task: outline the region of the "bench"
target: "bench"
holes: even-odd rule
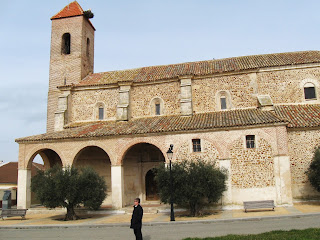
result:
[[[274,200],[265,200],[263,201],[244,201],[244,208],[246,213],[248,209],[265,209],[272,208],[273,212],[275,207],[274,204]]]
[[[3,221],[4,217],[6,217],[21,216],[23,220],[24,218],[25,220],[26,211],[29,209],[3,209],[1,213],[1,217]]]

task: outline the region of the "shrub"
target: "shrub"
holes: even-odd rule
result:
[[[201,161],[182,161],[184,162],[174,163],[172,165],[173,193],[173,202],[178,205],[188,208],[191,216],[195,216],[199,215],[204,206],[209,203],[217,202],[221,197],[226,188],[225,179],[226,181],[226,174],[222,171],[211,164]],[[155,169],[156,179],[155,177],[158,186],[160,198],[163,203],[170,203],[170,169],[163,164]]]
[[[319,148],[317,149],[316,149],[314,154],[313,159],[306,173],[311,184],[319,193],[320,191],[320,148]]]

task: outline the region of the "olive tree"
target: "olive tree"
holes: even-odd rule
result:
[[[216,202],[220,199],[223,193],[226,189],[226,184],[225,182],[227,177],[225,172],[215,167],[212,163],[208,163],[203,161],[185,161],[181,162],[176,162],[172,164],[172,168],[173,202],[178,205],[188,208],[191,216],[195,216],[200,215],[202,208],[208,204]],[[170,203],[170,171],[168,167],[163,164],[155,169],[156,179],[155,177],[158,186],[160,198],[163,203]]]
[[[315,151],[312,162],[311,163],[306,173],[311,184],[319,193],[320,191],[320,148],[317,148]]]
[[[100,206],[107,195],[107,187],[104,179],[95,172],[92,168],[86,167],[80,169],[73,167],[68,167],[64,169],[56,165],[55,167],[44,171],[40,170],[33,178],[32,176],[31,187],[32,191],[36,194],[36,197],[40,200],[41,204],[48,208],[64,207],[68,210],[64,220],[75,220],[79,217],[75,214],[74,208],[81,205],[90,209],[97,210]]]

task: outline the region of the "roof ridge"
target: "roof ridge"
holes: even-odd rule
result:
[[[52,17],[51,16],[51,20],[56,19],[70,17],[76,16],[80,16],[84,14],[84,12],[82,8],[78,2],[76,1],[74,1],[70,3],[62,9],[56,14]]]
[[[168,64],[163,64],[147,66],[139,67],[135,68],[123,69],[107,71],[95,73],[90,74],[92,75],[95,74],[99,74],[116,72],[125,71],[136,70],[146,68],[157,67],[161,67],[170,66],[179,65],[191,63],[213,62],[222,61],[222,60],[237,59],[247,57],[252,57],[267,56],[276,55],[293,54],[313,52],[320,52],[320,51],[316,50],[308,50],[304,51],[287,52],[279,53],[273,53],[261,54],[247,55],[232,57],[223,58],[207,60],[193,61],[188,62],[184,62]]]

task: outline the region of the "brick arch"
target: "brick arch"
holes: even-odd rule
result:
[[[101,143],[97,142],[92,143],[90,142],[87,142],[80,144],[73,150],[71,160],[70,165],[73,165],[76,158],[81,152],[83,150],[88,147],[97,147],[103,150],[108,156],[111,163],[112,163],[111,155],[108,153],[110,152],[105,149],[105,145]]]
[[[55,152],[60,159],[61,163],[63,167],[66,165],[65,159],[63,153],[56,147],[50,144],[41,144],[41,146],[37,146],[31,149],[27,155],[26,156],[26,161],[24,165],[24,169],[31,169],[31,165],[33,161],[37,154],[38,154],[42,157],[43,161],[46,166],[50,166],[50,161],[44,153],[43,151],[48,150]]]
[[[72,165],[74,165],[76,163],[77,157],[79,157],[83,152],[85,150],[91,147],[101,149],[108,157],[111,164],[111,161],[108,153],[102,148],[98,146],[94,145],[88,145],[80,149],[74,157],[72,161]]]
[[[167,149],[165,149],[164,145],[161,146],[158,141],[150,139],[144,139],[138,138],[140,139],[134,139],[128,143],[125,147],[122,148],[118,154],[117,165],[123,165],[123,161],[128,151],[134,146],[138,144],[144,143],[153,145],[159,149],[165,158],[166,158],[166,153]],[[168,146],[169,148],[169,145]]]

